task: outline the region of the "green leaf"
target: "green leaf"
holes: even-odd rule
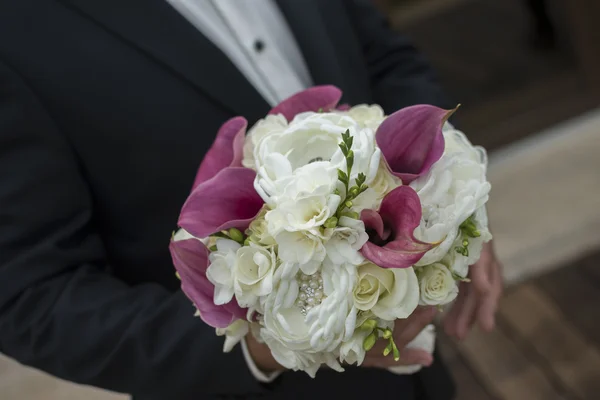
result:
[[[347,184],[348,180],[348,177],[346,173],[340,169],[338,169],[338,179],[343,182],[341,183]]]

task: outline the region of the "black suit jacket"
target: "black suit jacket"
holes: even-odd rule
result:
[[[222,355],[222,339],[193,315],[193,308],[178,287],[168,249],[170,236],[199,164],[221,123],[234,115],[244,115],[251,123],[266,114],[270,107],[221,52],[163,0],[0,0],[0,351],[24,363],[68,380],[129,393],[140,399],[191,399],[233,397],[321,398],[326,395],[351,399],[362,395],[393,394],[392,398],[413,399],[424,385],[427,399],[450,399],[452,391],[446,372],[437,364],[414,377],[399,377],[383,371],[352,369],[343,375],[324,370],[312,381],[304,373],[286,373],[272,385],[261,385],[250,375],[239,350]],[[379,103],[389,112],[414,103],[430,103],[448,107],[427,63],[403,37],[391,32],[368,0],[282,0],[278,1],[301,48],[315,84],[333,84],[344,90],[343,103]]]

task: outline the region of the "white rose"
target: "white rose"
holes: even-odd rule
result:
[[[240,319],[238,319],[226,328],[217,328],[215,333],[219,336],[226,336],[223,349],[223,352],[227,353],[231,351],[235,345],[241,341],[246,335],[249,331],[250,322]]]
[[[346,111],[345,113],[359,123],[361,127],[365,128],[369,128],[375,132],[379,126],[383,121],[385,119],[385,115],[383,110],[380,106],[376,105],[370,105],[362,104],[353,107]]]
[[[375,177],[368,185],[368,189],[357,197],[353,202],[353,210],[359,212],[365,209],[369,209],[378,210],[384,197],[394,189],[402,185],[402,180],[399,178],[391,174],[383,161],[381,161]]]
[[[419,300],[419,290],[417,278],[413,268],[406,268],[384,269],[370,262],[366,262],[358,267],[358,273],[357,283],[353,292],[353,299],[355,307],[362,311],[369,311],[381,319],[388,320],[407,318],[417,307]]]
[[[246,232],[251,241],[258,244],[266,246],[271,246],[276,244],[275,239],[269,234],[268,229],[268,224],[265,218],[265,216],[269,209],[265,205],[263,207],[257,216],[250,224]]]
[[[419,266],[431,264],[442,259],[451,249],[459,234],[459,225],[487,202],[491,186],[486,177],[486,162],[482,152],[476,149],[454,130],[446,130],[443,135],[447,139],[447,149],[439,161],[434,164],[428,174],[413,181],[410,185],[418,194],[422,204],[423,212],[421,224],[415,231],[415,237],[421,240],[432,243],[441,241],[440,245],[427,252],[417,264]]]
[[[458,293],[458,287],[454,278],[449,268],[445,265],[441,263],[436,263],[417,268],[417,273],[421,294],[420,305],[444,305],[453,301],[456,297]]]
[[[364,259],[359,251],[369,238],[365,230],[364,223],[360,220],[342,216],[339,220],[339,225],[331,231],[331,236],[325,245],[327,256],[333,264],[341,264],[348,263],[356,265],[361,263]]]
[[[259,120],[248,132],[245,139],[243,150],[243,156],[242,165],[247,168],[255,169],[256,167],[254,156],[254,150],[258,142],[264,137],[284,130],[288,126],[287,121],[283,115],[279,114],[275,115],[268,115],[263,119]]]
[[[234,290],[238,304],[242,307],[253,307],[256,303],[258,297],[267,295],[273,290],[273,274],[277,264],[276,256],[272,248],[265,248],[252,243],[250,245],[239,248],[236,253],[236,259],[234,271]]]
[[[236,252],[242,246],[238,243],[229,239],[216,239],[217,250],[210,253],[209,258],[210,264],[206,272],[207,279],[215,286],[214,297],[214,302],[216,305],[227,304],[232,298],[234,294],[234,271],[237,259]]]

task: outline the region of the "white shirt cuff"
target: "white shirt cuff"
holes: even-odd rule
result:
[[[245,360],[250,371],[255,378],[257,380],[262,383],[270,383],[274,381],[283,371],[277,371],[266,374],[257,367],[249,352],[245,337],[241,341],[242,350]]]
[[[415,348],[424,350],[431,354],[433,354],[435,343],[436,334],[434,325],[430,324],[413,339],[406,347],[409,348]],[[393,373],[399,375],[408,375],[417,373],[422,369],[422,365],[409,365],[407,366],[399,365],[397,366],[389,367],[388,370]]]

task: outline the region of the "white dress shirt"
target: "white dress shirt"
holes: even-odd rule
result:
[[[270,105],[274,106],[289,96],[312,86],[311,78],[299,48],[281,12],[273,0],[167,0],[171,5],[220,49],[232,62]]]

